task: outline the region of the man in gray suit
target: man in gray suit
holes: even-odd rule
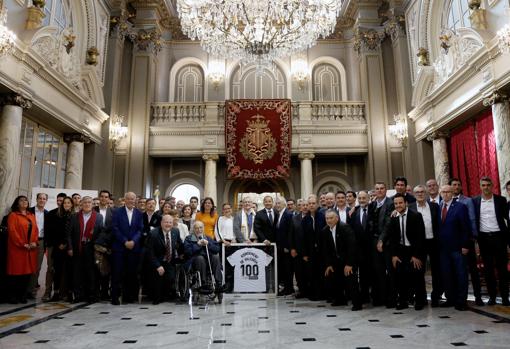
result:
[[[255,217],[255,213],[253,209],[253,203],[251,197],[246,197],[242,199],[242,209],[234,215],[233,224],[233,230],[236,241],[240,243],[245,242],[249,242],[257,238],[253,230]]]

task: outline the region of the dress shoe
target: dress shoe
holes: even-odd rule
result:
[[[454,308],[459,311],[464,311],[468,310],[467,305],[463,304],[458,304],[457,306],[456,304]]]
[[[362,305],[353,305],[351,309],[351,311],[358,311],[362,310]]]
[[[505,306],[510,306],[510,302],[508,298],[503,298],[502,301],[502,305]]]
[[[448,308],[453,306],[453,304],[447,301],[446,302],[440,303],[439,307],[444,308]]]
[[[396,306],[396,310],[401,310],[406,309],[408,308],[408,304],[406,303],[400,303]]]
[[[424,305],[422,304],[415,304],[414,309],[417,311],[423,310],[424,309]]]
[[[487,305],[491,306],[496,305],[496,299],[495,297],[491,297],[487,303]]]
[[[475,300],[475,304],[478,306],[484,306],[485,304],[482,299],[481,297],[477,297]]]
[[[118,299],[112,299],[111,302],[112,305],[116,305],[116,306],[120,305],[120,303]]]

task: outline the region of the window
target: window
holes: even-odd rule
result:
[[[71,26],[71,20],[68,21],[67,12],[68,12],[62,0],[47,0],[45,5],[44,10],[45,17],[43,21],[43,26],[54,26],[58,28],[59,33],[64,29]]]
[[[314,68],[313,73],[313,101],[322,101],[326,102],[341,101],[342,99],[341,95],[340,82],[340,75],[338,71],[335,67],[330,64],[325,63],[321,64]]]
[[[18,185],[18,191],[20,195],[25,195],[30,196],[32,187],[55,188],[62,188],[64,184],[66,162],[67,144],[63,142],[63,138],[54,134],[29,120],[23,118],[20,139],[20,146],[19,159],[20,173]]]
[[[200,189],[195,186],[191,184],[182,184],[178,186],[172,191],[172,192],[170,196],[176,197],[176,201],[181,200],[182,200],[186,203],[189,203],[190,197],[194,196],[198,197],[200,203]]]
[[[199,66],[193,65],[188,65],[179,70],[177,77],[177,84],[176,91],[177,95],[176,101],[181,102],[199,102],[203,101],[203,94],[204,84],[203,86],[204,76],[202,70]]]
[[[468,1],[464,0],[452,0],[448,8],[448,12],[447,27],[454,31],[462,27],[471,27],[471,23],[469,18],[470,12],[468,5]]]

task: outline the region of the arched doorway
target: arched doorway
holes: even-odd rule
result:
[[[263,196],[269,195],[275,198],[278,196],[283,196],[288,195],[289,191],[285,182],[280,180],[264,180],[260,181],[252,180],[243,180],[233,186],[233,207],[238,208],[243,197],[249,196],[256,205],[257,203],[259,210],[262,206]]]

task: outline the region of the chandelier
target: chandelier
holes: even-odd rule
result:
[[[293,54],[314,46],[318,38],[325,38],[334,31],[342,1],[336,0],[177,0],[177,7],[183,33],[193,40],[200,40],[204,50],[214,56],[237,59],[241,59],[242,63],[255,63],[259,65],[269,64],[277,58],[287,57]]]
[[[0,57],[4,56],[12,52],[14,48],[15,40],[16,37],[14,33],[8,29],[6,25],[7,17],[7,9],[0,7]]]

